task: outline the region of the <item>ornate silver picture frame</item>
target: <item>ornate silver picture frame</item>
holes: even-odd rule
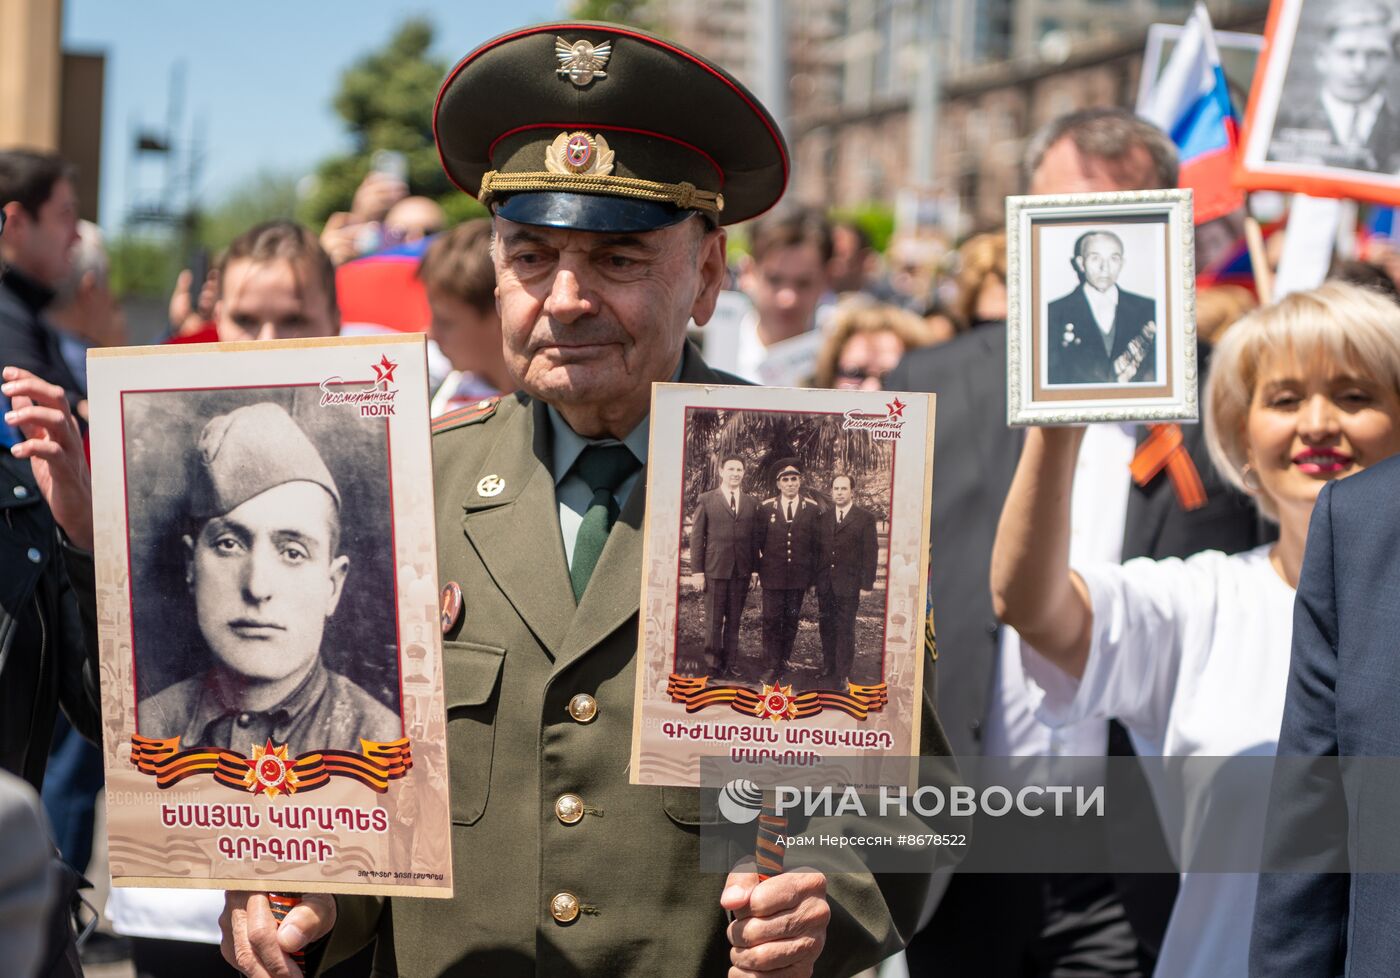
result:
[[[1007,364],[1008,368],[1007,420],[1009,425],[1058,425],[1102,421],[1196,421],[1199,415],[1195,321],[1192,198],[1190,190],[1152,191],[1007,198],[1008,296]]]

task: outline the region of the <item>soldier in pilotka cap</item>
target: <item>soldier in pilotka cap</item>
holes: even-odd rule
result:
[[[724,225],[756,217],[778,202],[787,181],[788,153],[777,126],[753,95],[719,66],[664,40],[620,24],[562,23],[523,28],[482,44],[452,70],[435,101],[434,128],[443,165],[454,183],[489,207],[505,362],[518,392],[437,419],[433,447],[440,580],[465,599],[446,603],[443,625],[453,856],[460,868],[451,901],[308,894],[278,928],[263,895],[229,894],[225,916],[225,956],[249,974],[283,974],[284,951],[305,947],[331,965],[375,940],[375,973],[423,978],[451,975],[693,978],[729,974],[852,975],[894,953],[913,932],[927,889],[927,876],[794,872],[761,881],[747,864],[724,877],[700,872],[701,790],[628,783],[637,663],[651,391],[654,382],[735,383],[710,367],[686,340],[688,325],[708,322],[726,278]],[[925,753],[947,753],[946,741],[931,711],[922,720]]]
[[[205,425],[192,455],[188,534],[181,536],[186,558],[185,579],[194,601],[198,628],[211,660],[207,670],[139,700],[138,731],[147,738],[181,737],[180,748],[215,747],[250,753],[253,746],[289,744],[293,755],[319,749],[360,750],[359,740],[392,741],[402,736],[401,718],[355,683],[325,666],[321,652],[323,631],[340,600],[351,561],[339,550],[341,493],[314,444],[281,406],[263,401],[214,418]]]

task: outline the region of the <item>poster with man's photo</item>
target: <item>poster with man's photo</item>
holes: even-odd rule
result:
[[[801,764],[840,758],[881,760],[918,755],[925,616],[929,495],[933,463],[934,397],[926,394],[656,384],[651,417],[641,648],[638,666],[631,776],[636,784],[699,785],[701,757],[725,757],[737,764]]]
[[[89,364],[109,859],[114,884],[450,896],[452,887],[441,652],[424,341],[418,336],[95,350]]]
[[[1235,179],[1243,187],[1400,204],[1400,57],[1396,44],[1400,23],[1400,4],[1394,0],[1272,0],[1266,29],[1263,58],[1254,78]]]
[[[1075,195],[1012,197],[1007,200],[1008,270],[1008,420],[1010,424],[1052,424],[1136,420],[1195,420],[1197,412],[1191,193],[1188,189]]]

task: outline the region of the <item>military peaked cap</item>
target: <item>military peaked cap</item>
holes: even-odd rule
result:
[[[631,27],[595,22],[567,22],[523,28],[488,41],[457,63],[439,91],[434,112],[434,132],[442,164],[454,183],[511,222],[610,233],[638,232],[668,226],[697,212],[722,225],[748,220],[771,208],[784,193],[790,158],[778,126],[758,100],[722,68],[677,45]]]

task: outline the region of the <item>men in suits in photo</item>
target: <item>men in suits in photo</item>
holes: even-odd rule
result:
[[[1110,230],[1089,231],[1077,238],[1071,262],[1081,283],[1073,292],[1050,302],[1044,343],[1048,364],[1048,379],[1050,384],[1092,384],[1149,383],[1157,381],[1155,347],[1157,329],[1155,300],[1120,289],[1117,284],[1123,267],[1124,250],[1121,238]]]
[[[1307,91],[1297,92],[1285,83],[1267,156],[1272,161],[1324,165],[1393,175],[1400,166],[1400,116],[1386,95],[1396,60],[1394,9],[1380,0],[1343,0],[1329,7],[1323,24],[1324,38],[1313,59],[1320,87],[1312,83]]]
[[[822,683],[843,690],[851,678],[855,654],[855,623],[862,591],[873,590],[877,573],[878,543],[875,517],[871,512],[856,505],[854,477],[847,473],[832,477],[830,489],[833,505],[822,514],[816,591],[818,600],[820,633],[823,653]],[[877,682],[878,678],[862,675],[861,682]]]
[[[814,581],[818,558],[820,505],[801,493],[802,468],[798,459],[788,458],[776,463],[778,495],[765,500],[758,510],[759,576],[762,593],[763,651],[761,680],[771,683],[793,671],[792,653],[799,626],[803,601]]]
[[[729,455],[720,464],[720,486],[701,494],[694,514],[689,540],[692,583],[704,590],[706,650],[710,674],[722,678],[734,678],[739,656],[739,629],[757,559],[756,527],[759,499],[742,491],[746,463],[739,455]]]
[[[1400,954],[1400,931],[1395,926],[1394,909],[1400,901],[1400,876],[1375,869],[1394,867],[1394,779],[1371,776],[1358,792],[1363,763],[1394,772],[1393,758],[1400,754],[1400,658],[1396,657],[1395,636],[1400,633],[1400,530],[1396,501],[1400,498],[1400,456],[1323,487],[1313,510],[1295,604],[1291,664],[1264,846],[1265,868],[1299,868],[1299,872],[1266,872],[1260,875],[1250,951],[1250,978],[1296,975],[1394,975]],[[1388,759],[1362,761],[1348,777],[1347,758]],[[1298,758],[1319,758],[1315,767]]]
[[[937,440],[942,461],[936,468],[932,488],[930,592],[938,633],[938,715],[959,757],[1130,754],[1127,735],[1119,725],[1099,723],[1052,731],[1037,719],[1022,669],[1018,635],[1000,624],[993,611],[989,582],[992,542],[1022,444],[1020,430],[1006,427],[1006,327],[991,324],[960,335],[946,344],[910,352],[886,378],[887,389],[938,392]],[[1007,978],[1052,972],[1058,966],[1101,975],[1146,974],[1175,900],[1176,876],[954,874],[930,924],[908,949],[912,975],[941,974]],[[1246,497],[1230,490],[1211,468],[1200,425],[1182,426],[1183,447],[1204,482],[1206,505],[1189,511],[1180,503],[1165,471],[1137,484],[1128,473],[1136,448],[1149,434],[1145,426],[1091,425],[1073,485],[1075,524],[1086,558],[1104,560],[1188,555],[1207,548],[1237,553],[1263,542],[1258,521]],[[1056,118],[1031,139],[1025,153],[1030,194],[1086,193],[1175,187],[1177,180],[1176,149],[1164,133],[1125,110],[1101,107]]]

